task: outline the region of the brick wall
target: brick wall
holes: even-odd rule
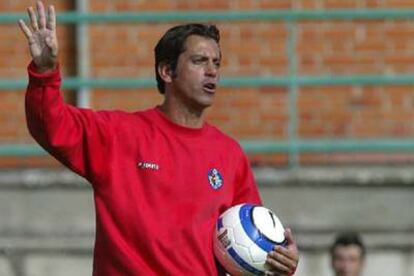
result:
[[[414,55],[411,51],[414,40],[414,22],[404,20],[396,21],[358,21],[307,21],[297,23],[297,45],[298,73],[305,75],[411,73],[414,68]],[[301,138],[408,138],[414,135],[413,113],[414,95],[411,86],[333,86],[329,87],[303,87],[299,89],[299,99],[297,104],[299,121],[298,133]],[[286,139],[288,127],[287,88],[264,87],[260,88],[222,88],[215,104],[208,112],[209,120],[231,135],[239,139]],[[90,26],[91,76],[99,78],[124,77],[153,77],[153,47],[162,34],[173,24],[123,24],[98,24]],[[223,76],[266,76],[287,74],[288,62],[286,45],[287,33],[285,22],[219,22],[218,25],[222,32]],[[140,11],[151,10],[218,10],[287,9],[398,8],[414,8],[414,2],[407,0],[348,1],[332,0],[273,1],[269,0],[195,1],[128,1],[90,0],[90,12]],[[24,78],[29,57],[25,39],[16,25],[0,25],[0,79]],[[24,91],[0,91],[0,143],[33,143],[26,129],[23,106]],[[155,89],[123,90],[112,91],[104,89],[92,91],[91,106],[96,109],[115,109],[133,110],[149,108],[160,102],[162,98]],[[69,25],[58,25],[60,59],[64,76],[74,76],[76,72],[75,29]],[[411,156],[393,155],[382,155],[309,154],[300,156],[305,163],[319,163],[363,160],[370,162],[397,160],[411,160]],[[56,166],[50,158],[31,158],[1,157],[0,166]],[[21,12],[34,1],[9,1],[0,2],[0,11],[5,12]],[[271,155],[251,155],[252,161],[284,164],[287,159],[284,154]],[[55,5],[57,12],[74,10],[74,1],[55,0],[47,3]],[[75,103],[73,91],[65,91],[67,100]]]
[[[277,211],[285,225],[293,229],[300,248],[301,256],[297,275],[330,275],[328,248],[334,233],[346,227],[361,230],[368,244],[368,257],[364,276],[381,275],[414,276],[413,214],[409,212],[413,199],[412,187],[414,182],[411,165],[404,168],[391,166],[386,168],[351,170],[340,168],[305,168],[293,171],[255,167],[255,174],[265,205]],[[16,157],[0,157],[0,276],[47,276],[90,275],[92,268],[92,252],[95,224],[91,187],[83,180],[67,171],[54,170],[61,166],[50,157]],[[302,22],[297,24],[297,42],[298,72],[303,75],[412,73],[413,56],[410,51],[414,43],[414,21],[359,21],[338,21]],[[408,138],[414,135],[413,115],[414,95],[411,86],[337,86],[333,87],[304,87],[299,89],[297,106],[299,119],[298,134],[304,138]],[[277,87],[256,88],[221,88],[215,104],[208,112],[208,119],[226,132],[239,139],[286,139],[288,131],[288,89]],[[100,24],[90,26],[91,76],[99,78],[122,77],[153,78],[153,47],[158,39],[172,24]],[[223,76],[284,75],[289,71],[286,45],[287,33],[285,24],[280,22],[220,23],[222,36],[223,66]],[[414,8],[414,1],[410,0],[213,0],[194,1],[136,0],[90,0],[91,11],[198,10],[233,9],[237,10],[272,9]],[[0,143],[34,143],[26,130],[24,114],[24,90],[8,91],[0,90]],[[0,25],[0,79],[19,79],[24,77],[29,59],[26,42],[16,25]],[[117,90],[95,89],[91,95],[91,106],[96,109],[122,109],[130,111],[152,107],[163,99],[155,89],[139,89]],[[366,153],[313,154],[301,154],[301,161],[306,164],[374,164],[413,162],[412,154]],[[74,76],[76,72],[75,27],[68,25],[59,25],[60,60],[64,77]],[[251,154],[252,163],[285,165],[288,161],[286,154]],[[4,0],[0,2],[0,12],[21,12],[36,1]],[[74,0],[50,0],[59,12],[74,10]],[[77,99],[74,91],[64,91],[66,100],[72,103]],[[48,167],[38,170],[33,167]]]

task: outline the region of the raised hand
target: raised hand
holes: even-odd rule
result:
[[[53,6],[49,6],[48,10],[47,19],[44,6],[42,2],[38,1],[36,4],[37,12],[37,16],[32,6],[27,9],[30,20],[31,29],[27,26],[23,20],[19,20],[19,26],[22,31],[28,40],[31,56],[39,72],[45,72],[53,69],[57,66],[58,46],[56,31],[56,18],[55,11]]]

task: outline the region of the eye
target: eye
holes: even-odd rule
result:
[[[195,58],[192,60],[194,64],[201,64],[206,60],[204,58],[200,57],[196,58]]]

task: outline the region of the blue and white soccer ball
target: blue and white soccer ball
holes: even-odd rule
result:
[[[284,235],[284,228],[278,217],[270,210],[262,206],[247,204],[239,204],[228,209],[220,216],[217,222],[214,238],[214,252],[216,257],[229,274],[233,276],[242,275],[262,275],[266,269],[266,258],[269,251],[273,250],[275,245],[287,246],[287,241]]]

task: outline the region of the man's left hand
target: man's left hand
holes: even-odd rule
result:
[[[265,275],[274,276],[288,276],[293,275],[296,270],[298,264],[299,256],[297,246],[290,229],[285,229],[285,236],[288,242],[287,247],[277,246],[270,252],[268,254],[266,262],[269,268],[265,273]]]

